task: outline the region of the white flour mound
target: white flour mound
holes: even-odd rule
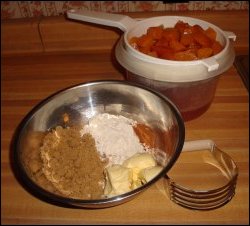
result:
[[[139,152],[140,153],[145,151],[144,146],[140,143],[139,139],[135,133],[133,129],[133,125],[135,125],[136,121],[127,118],[123,116],[117,116],[106,113],[104,113],[96,116],[91,119],[90,120],[88,125],[84,126],[83,131],[82,129],[82,134],[86,133],[90,133],[94,137],[96,144],[97,151],[99,152],[102,157],[107,157],[109,160],[109,164],[122,164],[124,160]]]

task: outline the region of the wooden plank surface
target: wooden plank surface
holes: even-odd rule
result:
[[[2,20],[3,33],[1,34],[2,38],[1,47],[2,45],[2,54],[7,55],[14,55],[22,53],[36,52],[37,53],[45,52],[49,53],[54,52],[70,52],[74,51],[83,52],[104,50],[111,51],[114,45],[122,34],[122,31],[116,28],[65,19],[65,16],[52,16],[35,19],[9,20]],[[249,31],[247,30],[249,26],[249,12],[245,10],[241,10],[239,11],[209,11],[207,12],[201,11],[165,12],[125,13],[132,18],[143,18],[159,16],[166,16],[177,15],[198,18],[214,24],[223,30],[233,32],[237,35],[237,39],[234,45],[237,54],[248,53]]]
[[[43,54],[3,57],[1,70],[2,76],[1,90],[2,98],[1,104],[2,110],[1,157],[1,208],[2,212],[1,217],[2,224],[113,224],[117,223],[128,224],[249,224],[249,95],[236,70],[233,66],[220,77],[214,100],[207,112],[197,119],[185,123],[186,131],[186,140],[211,139],[217,144],[219,148],[231,156],[239,167],[239,175],[235,195],[229,203],[218,209],[207,212],[189,210],[181,207],[170,201],[163,186],[163,179],[158,182],[136,198],[124,204],[115,207],[97,210],[63,208],[42,201],[33,196],[23,188],[14,176],[10,163],[10,154],[12,149],[13,135],[16,128],[25,115],[37,104],[43,99],[55,92],[70,86],[91,80],[112,79],[124,80],[122,68],[117,65],[109,51],[102,49],[87,53],[63,54]],[[188,163],[192,164],[191,175],[200,170],[200,166],[195,159],[181,156],[175,166],[181,167]],[[182,176],[184,172],[176,170],[176,175]],[[244,38],[239,40],[239,46],[244,46],[241,42]],[[233,26],[231,30],[238,29]],[[190,180],[195,179],[190,176]],[[241,37],[245,37],[242,33]]]
[[[38,18],[27,18],[23,19],[17,19],[7,20],[1,21],[1,54],[6,54],[13,55],[23,53],[37,53],[42,52],[44,51],[43,46],[39,32],[39,25],[40,19]]]
[[[2,185],[1,189],[2,201],[2,223],[9,224],[27,223],[31,224],[42,223],[58,224],[63,223],[69,224],[74,223],[88,224],[97,223],[147,223],[151,224],[158,223],[176,224],[183,223],[195,224],[200,223],[217,223],[228,224],[249,223],[249,175],[248,171],[249,161],[249,117],[249,109],[248,94],[241,80],[234,67],[221,76],[215,98],[209,110],[199,118],[186,123],[186,140],[206,139],[208,138],[214,140],[218,146],[235,160],[240,170],[235,196],[228,204],[221,208],[207,212],[193,211],[185,209],[171,202],[165,192],[160,181],[132,201],[116,207],[98,210],[84,210],[63,208],[46,203],[36,198],[26,191],[16,180],[11,169],[9,159],[11,147],[11,140],[15,129],[25,115],[38,103],[44,98],[59,90],[69,86],[91,80],[108,79],[123,79],[121,72],[111,63],[109,53],[82,55],[65,55],[13,57],[3,59],[2,76],[2,116],[1,173]],[[194,174],[198,169],[193,159],[183,159],[176,163],[183,164],[189,160],[192,165]]]

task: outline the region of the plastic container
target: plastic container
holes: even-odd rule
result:
[[[127,71],[126,75],[126,79],[130,81],[150,87],[166,95],[179,109],[185,121],[191,120],[196,118],[203,114],[209,107],[213,100],[220,75],[227,70],[233,65],[235,54],[233,47],[229,39],[236,39],[235,33],[223,31],[213,24],[197,19],[186,17],[164,16],[162,17],[156,17],[143,20],[123,35],[116,47],[115,54],[118,61]],[[132,47],[128,42],[131,37],[138,36],[145,34],[148,27],[162,25],[165,27],[172,27],[180,20],[186,22],[192,25],[198,24],[204,29],[211,27],[217,32],[217,39],[225,48],[218,54],[205,59],[192,61],[174,61],[155,58],[142,53]]]
[[[69,10],[67,13],[68,18],[82,21],[116,27],[122,30],[124,33],[117,44],[115,51],[116,58],[121,65],[127,70],[126,76],[127,80],[150,87],[166,95],[179,109],[185,121],[193,119],[204,113],[210,105],[214,97],[218,81],[220,75],[231,67],[234,61],[235,55],[230,39],[236,40],[236,36],[233,32],[223,31],[218,27],[205,21],[189,17],[173,16],[166,16],[154,17],[140,20],[136,20],[127,16],[123,15],[80,10]],[[137,36],[138,37],[145,33],[149,27],[164,25],[164,27],[173,27],[179,20],[194,25],[199,25],[204,29],[211,27],[217,32],[217,40],[225,47],[221,52],[211,57],[199,60],[191,61],[176,61],[160,59],[144,54],[133,48],[129,43],[130,38]]]
[[[153,80],[131,73],[128,71],[126,76],[127,80],[150,87],[160,92],[169,98],[179,109],[185,122],[196,118],[203,114],[209,107],[213,100],[218,81],[219,76],[204,80],[191,82],[177,82],[179,83]]]

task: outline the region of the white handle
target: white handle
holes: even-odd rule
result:
[[[127,16],[119,14],[104,13],[100,12],[91,11],[79,10],[72,9],[68,11],[67,12],[67,16],[68,18],[77,20],[82,21],[89,22],[97,24],[105,25],[119,28],[123,31],[126,31],[136,24],[137,21]]]
[[[206,140],[199,140],[189,141],[185,141],[184,144],[182,151],[195,151],[199,150],[210,149],[215,145],[214,141],[208,139]]]
[[[215,58],[211,57],[203,60],[200,61],[208,68],[209,73],[211,71],[217,70],[219,68],[219,64],[216,60]]]
[[[225,36],[228,38],[234,40],[232,41],[236,41],[236,37],[235,33],[228,31],[224,31]]]

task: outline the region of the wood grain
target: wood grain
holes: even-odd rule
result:
[[[207,212],[189,210],[181,207],[170,201],[163,186],[163,179],[158,182],[133,200],[115,207],[97,210],[63,208],[58,206],[47,203],[35,197],[22,187],[16,178],[10,164],[10,154],[12,150],[13,135],[20,122],[29,111],[43,99],[60,90],[70,86],[92,80],[113,79],[124,80],[123,71],[113,59],[109,51],[103,49],[87,53],[57,54],[40,54],[21,56],[3,57],[1,70],[2,76],[2,99],[1,104],[2,112],[1,161],[1,194],[2,198],[1,205],[2,214],[1,219],[2,224],[114,224],[118,223],[125,224],[249,224],[249,95],[236,70],[233,66],[220,77],[214,100],[207,112],[197,119],[185,123],[186,131],[186,140],[211,139],[217,144],[219,148],[231,156],[239,167],[239,176],[234,198],[226,205],[218,209]],[[190,173],[199,171],[199,166],[193,158],[179,158],[175,166],[183,166],[187,163],[194,163]],[[244,34],[238,45],[244,47]],[[232,24],[227,26],[235,26],[230,30],[237,30],[239,25]],[[215,18],[206,15],[202,16],[216,22]],[[180,176],[185,173],[176,171]],[[148,14],[141,14],[142,18]]]
[[[39,32],[39,23],[40,19],[38,18],[34,18],[30,19],[24,18],[26,19],[17,19],[7,20],[1,21],[1,54],[5,54],[14,55],[22,53],[35,53],[42,52],[44,51],[41,39]]]
[[[106,26],[98,25],[66,19],[65,16],[53,16],[36,19],[8,20],[2,20],[3,33],[2,31],[2,43],[1,41],[2,50],[1,54],[6,55],[15,55],[33,52],[38,53],[48,52],[46,53],[61,52],[84,52],[104,50],[111,51],[117,41],[122,34],[122,33],[119,29]],[[239,11],[205,11],[198,11],[168,12],[128,13],[125,14],[133,18],[143,18],[159,16],[177,15],[198,18],[214,24],[225,31],[230,31],[236,33],[237,39],[234,43],[235,50],[239,54],[248,53],[248,45],[249,33],[248,29],[249,25],[249,12],[245,10],[241,10]]]

